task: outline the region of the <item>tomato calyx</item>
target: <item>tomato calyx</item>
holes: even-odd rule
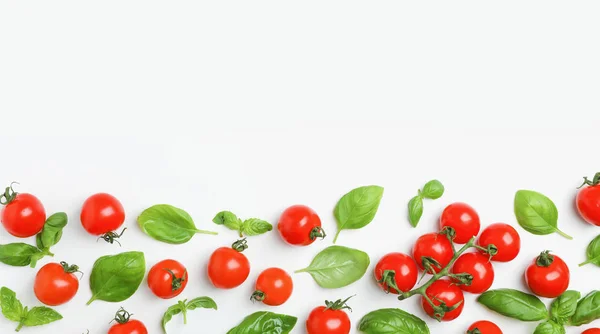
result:
[[[454,283],[457,283],[455,284],[469,286],[471,285],[474,278],[472,274],[466,273],[459,273],[457,274],[452,274],[448,276],[458,281]]]
[[[83,272],[80,271],[78,266],[76,265],[70,265],[64,261],[61,261],[60,264],[62,267],[65,273],[71,274],[75,273],[79,273],[81,274],[80,281],[83,276],[84,276]]]
[[[15,200],[18,194],[13,188],[13,184],[20,184],[17,182],[12,182],[9,186],[5,188],[5,192],[4,193],[0,195],[0,204],[3,205],[7,205],[13,201],[14,200]]]
[[[390,293],[390,288],[392,288],[399,292],[401,291],[399,287],[397,285],[396,280],[395,278],[396,274],[395,270],[384,270],[382,274],[381,280],[377,281],[377,282],[384,286],[385,286],[385,293],[388,294]]]
[[[592,186],[598,186],[596,185],[600,184],[600,172],[599,172],[597,173],[596,173],[591,181],[586,177],[584,177],[584,180],[581,186],[580,186],[576,189],[579,189],[585,186],[585,185]]]
[[[171,285],[171,290],[174,291],[181,289],[182,285],[182,283],[186,281],[187,277],[187,270],[185,271],[184,272],[181,278],[178,278],[172,270],[165,268],[163,269],[168,272],[171,276],[172,280]]]
[[[240,253],[247,249],[248,247],[247,243],[246,238],[244,238],[239,240],[238,240],[232,244],[232,248],[238,252],[240,252]]]
[[[114,319],[110,322],[112,323],[114,321],[120,324],[124,324],[128,322],[133,314],[132,314],[128,312],[122,307],[116,312]]]
[[[100,236],[99,236],[98,240],[102,239],[106,242],[112,244],[115,242],[116,242],[120,245],[118,246],[122,246],[121,244],[117,239],[122,237],[127,227],[125,227],[120,233],[120,234],[115,233],[117,232],[108,232]]]
[[[254,302],[255,301],[261,302],[266,298],[266,294],[263,292],[259,290],[255,290],[257,291],[254,291],[250,298],[250,300]]]
[[[482,334],[482,333],[478,328],[474,328],[474,329],[467,331],[467,334]]]
[[[355,296],[353,295],[343,300],[339,299],[338,300],[334,302],[326,300],[325,302],[326,306],[324,310],[342,310],[347,309],[351,311],[352,313],[352,309],[351,307],[347,305],[347,301],[353,297]]]
[[[544,250],[546,251],[541,252],[539,256],[536,259],[536,265],[540,267],[549,267],[554,261],[554,257],[548,250]]]
[[[315,239],[320,238],[323,240],[326,236],[326,234],[324,230],[321,226],[315,226],[311,231],[309,236],[310,240],[317,240]]]
[[[436,269],[441,271],[442,267],[442,266],[438,261],[431,257],[426,256],[422,256],[421,260],[424,270],[423,277],[422,275],[421,279],[423,278],[425,274],[432,274],[432,275],[436,273]]]

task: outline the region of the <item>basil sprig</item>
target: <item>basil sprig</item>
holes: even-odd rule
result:
[[[204,296],[193,299],[189,301],[187,299],[178,301],[178,303],[168,308],[164,314],[162,320],[162,328],[165,333],[167,333],[166,328],[166,324],[171,320],[174,315],[181,314],[183,315],[183,320],[184,324],[187,324],[187,311],[192,310],[199,308],[204,308],[213,309],[217,310],[217,305],[213,299]]]
[[[44,325],[62,319],[62,317],[59,313],[52,309],[44,306],[37,306],[30,309],[27,307],[23,307],[22,303],[17,298],[15,292],[6,287],[2,287],[0,290],[0,304],[2,311],[2,313],[6,319],[19,323],[15,331],[19,332],[22,327],[30,327]]]
[[[520,190],[515,194],[514,203],[514,211],[519,225],[532,234],[541,235],[545,235],[553,233],[557,233],[568,239],[572,239],[572,237],[563,232],[557,227],[558,219],[558,211],[554,203],[547,197],[541,193],[529,190]]]
[[[430,199],[434,200],[439,198],[443,195],[444,191],[444,186],[440,181],[436,180],[431,180],[425,184],[422,190],[419,190],[417,195],[410,200],[408,205],[409,219],[410,223],[414,228],[418,224],[423,213],[423,199]]]
[[[342,197],[337,204],[334,210],[334,215],[336,219],[338,228],[337,232],[334,238],[333,243],[335,244],[341,231],[345,229],[360,229],[371,223],[377,213],[385,188],[374,185],[370,186],[365,186],[354,189],[349,192]]]
[[[254,236],[263,234],[272,230],[273,226],[268,222],[264,220],[256,218],[252,218],[244,220],[240,219],[236,215],[229,211],[221,211],[215,215],[212,221],[218,225],[222,225],[226,227],[231,230],[238,231],[239,237],[250,236]]]

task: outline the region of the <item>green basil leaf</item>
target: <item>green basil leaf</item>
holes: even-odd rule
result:
[[[183,210],[167,204],[159,204],[151,207],[143,211],[137,220],[139,225],[144,232],[151,237],[159,241],[172,244],[180,244],[188,242],[196,233],[206,234],[211,234],[215,235],[218,233],[208,231],[198,230],[189,214]]]
[[[518,190],[514,199],[514,210],[518,223],[527,231],[533,234],[540,235],[545,235],[553,233],[557,233],[568,239],[572,239],[572,237],[566,234],[557,228],[558,216],[558,211],[555,205],[549,198],[542,194],[534,191],[526,190]]]
[[[432,199],[436,199],[440,198],[443,194],[445,189],[441,182],[437,180],[432,180],[425,184],[421,193],[421,196],[425,198]]]
[[[0,289],[0,304],[2,312],[6,319],[19,322],[24,312],[23,304],[17,299],[15,292],[5,286]]]
[[[56,321],[60,320],[63,318],[61,314],[54,310],[50,308],[42,306],[43,307],[34,307],[30,310],[28,312],[23,322],[23,325],[30,327],[44,325]]]
[[[52,215],[48,217],[41,232],[36,237],[37,244],[39,249],[49,248],[57,244],[60,240],[63,232],[63,228],[67,225],[68,219],[66,213],[60,212]]]
[[[12,244],[0,245],[0,262],[13,266],[26,266],[31,264],[32,257],[36,254],[40,254],[41,252],[38,248],[24,243],[10,243]]]
[[[421,197],[419,196],[414,196],[409,202],[408,206],[409,214],[409,218],[410,224],[414,227],[416,227],[423,213],[423,201]]]
[[[249,236],[253,236],[263,234],[272,230],[273,226],[266,221],[259,219],[255,218],[251,218],[244,221],[241,230],[243,235]]]
[[[578,266],[582,266],[591,263],[597,266],[600,266],[600,235],[599,235],[593,239],[589,244],[586,251],[587,260]]]
[[[574,326],[578,326],[591,323],[591,322],[600,318],[600,291],[594,290],[580,300],[577,305],[575,312],[571,317],[570,324]]]
[[[341,231],[345,229],[359,229],[369,224],[374,218],[379,206],[385,188],[378,186],[364,186],[355,189],[344,195],[337,204],[334,210],[334,214],[337,222],[338,230],[334,238],[333,244],[335,243]]]
[[[227,334],[289,334],[296,324],[297,318],[292,316],[264,311],[260,311],[252,314],[243,319],[241,323],[227,332]]]
[[[216,224],[219,225],[223,225],[230,229],[230,230],[234,230],[238,231],[241,230],[242,226],[242,222],[236,215],[229,211],[221,211],[214,217],[212,221]]]
[[[101,256],[94,264],[90,278],[90,287],[92,291],[92,296],[87,305],[91,304],[94,300],[102,300],[110,302],[120,302],[126,300],[134,294],[140,285],[145,275],[145,258],[143,252],[127,252],[110,256]]]
[[[206,308],[213,309],[217,310],[217,305],[213,299],[203,296],[205,297],[199,297],[191,300],[187,302],[186,307],[187,310],[194,310],[197,308]]]
[[[369,313],[362,318],[358,326],[359,331],[369,334],[429,334],[430,332],[426,323],[419,318],[409,313],[397,308],[389,308],[387,309],[380,309]]]
[[[560,324],[564,324],[568,323],[569,319],[575,312],[577,306],[577,302],[581,296],[580,292],[571,290],[568,290],[561,295],[553,301],[551,305],[550,312],[551,317],[556,323]]]
[[[546,320],[548,317],[548,313],[544,304],[538,297],[517,290],[509,289],[499,289],[495,290],[490,290],[482,294],[478,297],[477,301],[491,310],[508,317],[524,321],[535,321]]]
[[[162,328],[165,334],[166,332],[167,334],[166,328],[166,324],[171,320],[173,316],[181,313],[182,309],[180,305],[176,304],[168,308],[166,312],[164,314],[162,320]]]
[[[309,267],[296,271],[296,273],[302,272],[306,272],[310,274],[320,287],[333,289],[346,286],[360,279],[365,273],[370,263],[369,256],[365,252],[355,249],[339,246],[331,246],[318,253],[312,261]]]
[[[566,332],[564,327],[552,321],[547,321],[538,325],[535,330],[533,334],[565,334]]]

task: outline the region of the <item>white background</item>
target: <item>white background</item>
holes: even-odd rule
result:
[[[563,2],[548,1],[374,2],[335,1],[189,2],[124,1],[82,2],[5,1],[0,3],[0,124],[4,133],[1,146],[0,184],[20,180],[19,190],[36,194],[49,212],[66,211],[71,219],[60,244],[54,247],[56,259],[79,264],[87,274],[97,257],[128,250],[144,250],[148,267],[165,258],[175,258],[189,267],[191,281],[182,297],[212,296],[220,311],[195,310],[184,328],[177,317],[169,325],[170,333],[224,333],[253,311],[266,309],[299,317],[295,333],[303,333],[306,315],[325,300],[355,295],[351,317],[354,327],[365,313],[378,308],[399,307],[425,318],[416,298],[401,302],[377,289],[370,272],[356,284],[337,290],[321,290],[308,274],[293,275],[296,292],[285,305],[272,309],[248,301],[257,273],[272,265],[292,271],[306,266],[317,252],[331,244],[332,237],[301,249],[285,245],[276,233],[250,239],[251,275],[244,285],[232,291],[215,290],[207,281],[204,267],[211,251],[235,240],[235,233],[212,225],[213,214],[227,208],[242,217],[259,217],[275,222],[283,208],[300,202],[317,209],[329,234],[334,235],[333,206],[345,192],[360,185],[377,184],[386,188],[376,220],[360,231],[343,231],[338,243],[369,252],[373,264],[388,251],[408,252],[417,236],[435,230],[440,211],[450,202],[467,201],[479,211],[484,226],[499,220],[516,225],[511,204],[516,189],[535,189],[551,197],[560,209],[559,227],[576,238],[571,242],[557,235],[535,236],[520,229],[524,249],[514,262],[496,265],[497,278],[493,287],[525,289],[521,276],[528,262],[544,249],[551,249],[567,261],[572,271],[571,287],[586,293],[598,287],[599,267],[575,265],[585,259],[585,246],[600,230],[581,221],[573,209],[573,199],[582,176],[599,172],[600,70],[600,3],[593,1]],[[175,301],[157,300],[144,283],[132,299],[115,304],[98,301],[86,308],[90,293],[86,276],[74,301],[57,308],[66,319],[45,327],[24,329],[23,333],[105,333],[115,311],[122,305],[146,323],[151,333],[160,333],[161,314]],[[197,235],[184,246],[161,244],[143,234],[134,222],[141,210],[158,203],[169,203],[188,210],[200,228],[219,230],[220,236]],[[126,207],[128,231],[121,247],[97,242],[79,226],[79,210],[86,197],[101,190],[116,195]],[[526,324],[489,313],[468,294],[463,316],[448,324],[427,320],[432,333],[462,333],[470,323],[483,318],[496,321],[506,333],[531,333],[536,324]],[[417,230],[408,226],[406,203],[431,178],[441,179],[448,190],[440,200],[425,202],[425,213]],[[38,305],[31,288],[36,270],[0,265],[0,284],[14,289],[25,305]],[[0,333],[11,332],[16,325],[1,318]],[[0,230],[0,243],[20,241]]]

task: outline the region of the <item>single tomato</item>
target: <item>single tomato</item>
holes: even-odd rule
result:
[[[186,288],[188,281],[188,273],[184,265],[177,261],[171,259],[167,259],[159,262],[151,268],[148,274],[148,285],[151,291],[159,298],[168,299],[178,296]]]
[[[521,242],[519,234],[512,226],[502,223],[494,223],[485,228],[479,237],[477,244],[485,249],[492,248],[497,253],[491,257],[492,261],[504,262],[508,262],[514,259],[519,253],[521,246]],[[484,253],[481,249],[480,252]]]
[[[588,329],[582,332],[582,334],[600,334],[600,328],[592,328]]]
[[[287,301],[291,295],[293,290],[293,281],[289,274],[282,269],[278,268],[268,268],[261,273],[257,279],[255,287],[255,291],[252,295],[251,300],[262,301],[265,305],[276,306],[281,305]]]
[[[71,300],[77,293],[79,286],[79,279],[73,274],[80,271],[77,265],[69,265],[65,262],[59,263],[50,263],[43,266],[38,272],[35,278],[34,285],[34,292],[39,301],[46,305],[55,306],[63,304]]]
[[[426,294],[436,307],[441,309],[436,310],[433,307],[425,297],[421,297],[421,303],[424,310],[430,317],[443,321],[450,321],[456,319],[461,314],[464,307],[464,296],[462,290],[455,284],[446,279],[440,279],[436,281],[426,289]]]
[[[452,258],[454,253],[452,245],[447,236],[437,233],[429,233],[419,237],[415,243],[412,250],[412,254],[420,270],[426,270],[430,273],[433,272],[437,273],[446,266],[448,265]],[[426,265],[428,269],[425,268]]]
[[[326,306],[319,306],[312,310],[306,322],[306,326],[307,334],[346,334],[350,333],[351,323],[347,313],[342,310],[347,309],[352,310],[346,303],[351,297],[344,300],[338,300],[334,302],[326,301]]]
[[[470,239],[478,234],[480,229],[480,220],[476,211],[470,206],[464,203],[454,203],[447,206],[442,213],[440,220],[440,230],[450,226],[455,232],[454,242],[461,244],[467,243]]]
[[[282,214],[279,220],[278,227],[279,233],[286,242],[290,244],[303,246],[311,244],[318,238],[325,238],[326,235],[321,226],[321,221],[316,212],[307,206],[301,205],[295,205],[286,209]]]
[[[26,193],[18,193],[14,191],[11,184],[8,188],[7,186],[4,193],[0,195],[0,202],[3,206],[0,213],[0,220],[7,232],[16,237],[23,238],[34,236],[42,230],[46,219],[46,215],[45,210],[40,200],[33,195]]]
[[[208,278],[215,287],[223,289],[232,289],[242,284],[248,278],[250,271],[250,263],[247,258],[243,253],[241,252],[247,248],[246,240],[242,239],[233,244],[232,247],[220,247],[213,252],[208,263]]]
[[[580,215],[586,222],[600,227],[600,172],[596,173],[592,181],[591,181],[584,177],[584,182],[576,197],[576,205]]]
[[[80,219],[83,227],[90,234],[98,236],[108,242],[113,243],[117,238],[121,237],[123,232],[120,234],[113,232],[121,227],[125,219],[125,214],[124,209],[119,200],[110,194],[102,193],[98,193],[89,197],[84,203],[81,212]]]
[[[526,270],[525,275],[526,282],[532,292],[539,296],[549,298],[555,298],[559,296],[568,289],[570,278],[570,272],[568,267],[564,261],[558,256],[550,254],[549,251],[544,251],[536,258],[531,263]]]
[[[478,321],[472,324],[468,329],[467,334],[503,334],[502,330],[494,323],[489,321],[483,320],[482,321]]]
[[[131,314],[121,308],[117,313],[114,320],[112,320],[118,322],[109,329],[108,334],[148,334],[148,330],[142,322],[138,320],[131,320]]]
[[[466,274],[471,277],[471,282],[469,285],[465,284],[459,284],[460,288],[465,291],[476,294],[480,294],[488,290],[491,286],[494,280],[494,270],[492,265],[488,256],[478,253],[464,253],[457,259],[452,268],[451,273],[457,275]],[[453,282],[457,283],[465,281],[453,278]]]
[[[380,259],[374,270],[374,276],[379,285],[384,291],[398,295],[399,291],[406,292],[410,291],[415,285],[417,281],[419,272],[417,265],[413,258],[403,253],[389,253]]]

